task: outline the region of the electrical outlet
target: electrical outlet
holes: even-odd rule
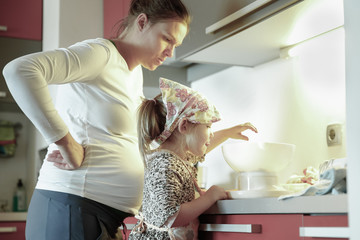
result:
[[[341,145],[342,143],[342,125],[340,124],[331,124],[327,126],[326,137],[328,146]]]

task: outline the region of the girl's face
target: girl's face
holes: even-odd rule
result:
[[[146,68],[150,70],[154,70],[164,62],[167,57],[172,57],[174,49],[181,44],[186,35],[187,31],[187,26],[184,22],[176,20],[163,20],[165,21],[158,22],[154,24],[148,22],[144,27],[142,34],[142,45],[140,61],[141,65]]]
[[[214,136],[210,126],[213,124],[196,124],[195,128],[193,132],[189,137],[189,140],[187,141],[188,147],[188,151],[189,151],[195,155],[199,156],[203,156],[206,152],[207,149],[210,144],[210,139]]]

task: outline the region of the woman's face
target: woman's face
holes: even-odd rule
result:
[[[210,139],[214,136],[210,126],[213,124],[196,124],[195,128],[193,132],[189,137],[190,137],[188,141],[187,140],[188,146],[188,151],[189,151],[195,155],[199,156],[203,156],[205,154],[207,149],[210,144]]]
[[[181,44],[187,33],[187,26],[184,22],[176,20],[166,20],[152,24],[148,22],[144,27],[142,34],[142,45],[140,61],[141,65],[146,68],[150,70],[154,70],[164,62],[167,57],[172,57],[174,49]]]

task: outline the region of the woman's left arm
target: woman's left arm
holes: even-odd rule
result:
[[[216,132],[214,132],[214,136],[211,140],[210,145],[207,149],[207,153],[209,152],[219,145],[225,141],[230,138],[235,139],[239,139],[243,140],[248,141],[248,137],[242,134],[243,131],[247,130],[251,130],[257,134],[257,130],[252,124],[248,122],[248,123],[241,124],[228,128],[220,130]]]

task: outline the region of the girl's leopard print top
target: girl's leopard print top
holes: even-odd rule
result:
[[[192,201],[195,197],[195,192],[194,188],[193,177],[196,179],[197,172],[193,164],[188,161],[184,161],[175,154],[169,151],[161,150],[152,153],[148,158],[144,178],[144,186],[142,208],[142,212],[145,222],[156,226],[163,229],[169,218],[178,212],[181,204]],[[168,232],[160,231],[149,227],[142,233],[137,233],[132,231],[129,237],[129,240],[138,239],[170,239]],[[187,239],[193,239],[194,234],[192,230],[191,232],[186,233]]]

